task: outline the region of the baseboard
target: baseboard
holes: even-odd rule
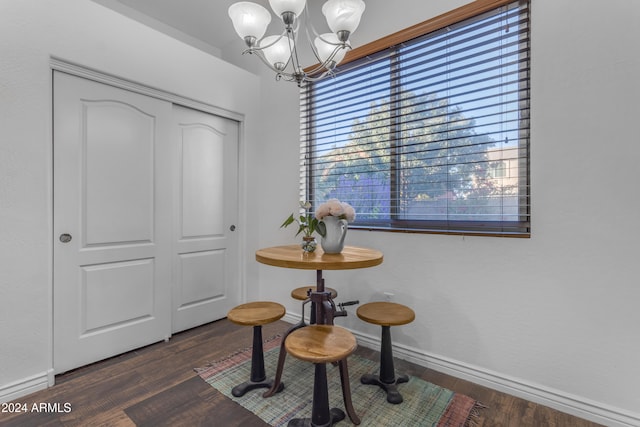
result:
[[[49,370],[14,382],[0,387],[0,402],[3,403],[12,401],[37,391],[45,389],[53,385],[54,379],[53,370]]]
[[[394,343],[393,349],[395,357],[462,379],[539,404],[591,421],[611,427],[631,427],[640,426],[640,414],[627,411],[547,387],[542,386],[477,367],[444,357],[428,353],[415,348]],[[352,330],[361,346],[377,350],[380,348],[380,337],[366,334]],[[284,320],[294,324],[299,322],[300,316],[286,314]]]
[[[629,427],[640,426],[640,414],[636,414],[597,402],[590,401],[579,396],[574,396],[565,392],[542,386],[446,358],[419,350],[411,347],[400,345],[394,343],[393,349],[395,357],[459,378],[536,403],[591,421],[611,427]],[[358,332],[352,331],[357,338],[359,345],[376,350],[380,349],[380,338]]]

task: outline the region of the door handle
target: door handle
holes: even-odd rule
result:
[[[236,227],[235,225],[231,225],[229,229],[231,230],[229,231],[233,231],[231,232],[235,231]]]
[[[70,234],[64,233],[59,236],[59,240],[63,243],[67,243],[71,241],[72,240],[72,236]]]

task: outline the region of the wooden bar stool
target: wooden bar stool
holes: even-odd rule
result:
[[[356,339],[352,333],[342,327],[331,325],[311,325],[297,330],[290,333],[285,340],[285,346],[288,353],[299,359],[313,363],[315,368],[312,412],[311,419],[293,419],[288,423],[288,427],[325,427],[332,426],[345,418],[345,412],[338,408],[329,409],[329,401],[326,368],[326,363],[339,362],[343,396],[346,410],[353,424],[360,424],[360,420],[351,403],[350,389],[347,364],[346,358],[356,350],[357,346]]]
[[[297,300],[304,301],[310,298],[311,293],[317,291],[317,287],[314,285],[299,287],[291,291],[291,297]],[[313,324],[317,323],[316,320],[316,313],[315,304],[313,301],[312,304],[310,314],[310,323]],[[332,288],[326,287],[324,292],[329,292],[330,299],[335,299],[337,296],[337,291]],[[303,308],[301,322],[304,323],[304,310]],[[304,308],[304,302],[303,305]]]
[[[259,301],[239,305],[229,311],[227,315],[228,319],[232,322],[240,325],[253,326],[253,341],[250,380],[236,386],[232,390],[233,396],[240,397],[249,391],[258,388],[271,388],[273,381],[267,381],[264,364],[264,358],[262,336],[262,325],[270,323],[280,319],[284,316],[286,310],[284,306],[278,303],[265,301]],[[281,391],[284,387],[281,383],[277,391]]]
[[[360,306],[357,310],[357,316],[364,321],[373,324],[380,325],[382,329],[379,377],[371,374],[366,374],[361,377],[361,384],[379,385],[387,394],[387,402],[397,404],[401,403],[403,399],[397,388],[397,384],[408,382],[408,375],[399,375],[396,379],[394,366],[390,330],[390,326],[397,326],[407,324],[411,322],[415,319],[415,314],[413,310],[401,304],[389,302],[371,302]]]
[[[317,288],[314,284],[311,286],[305,286],[297,288],[291,291],[291,297],[295,299],[303,301],[309,298],[310,292],[315,292]],[[326,287],[324,290],[330,292],[331,299],[335,299],[337,296],[337,291],[332,288]]]

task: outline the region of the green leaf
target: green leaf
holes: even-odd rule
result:
[[[281,228],[286,227],[291,224],[295,221],[293,214],[291,214],[283,223],[280,227]]]
[[[323,237],[327,236],[326,235],[326,226],[323,221],[319,221],[317,224],[316,228],[319,234]]]

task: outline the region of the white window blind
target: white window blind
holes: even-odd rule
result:
[[[334,76],[311,84],[301,90],[301,166],[303,198],[317,205],[332,197],[350,203],[357,211],[357,221],[350,226],[383,229],[524,236],[530,234],[529,159],[529,1],[517,1],[429,33],[345,65],[337,70]]]

